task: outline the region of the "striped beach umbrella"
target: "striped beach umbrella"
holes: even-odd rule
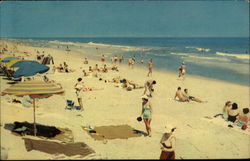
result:
[[[33,107],[34,125],[34,135],[36,136],[36,126],[35,107],[35,98],[46,98],[54,94],[61,94],[65,92],[59,84],[51,83],[47,83],[43,81],[31,80],[33,81],[29,81],[21,82],[17,84],[15,84],[6,89],[2,92],[3,94],[14,95],[29,95],[33,100]]]

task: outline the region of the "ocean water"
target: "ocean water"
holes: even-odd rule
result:
[[[178,76],[178,68],[182,62],[185,62],[187,69],[187,74],[195,75],[222,80],[248,86],[250,85],[249,70],[249,38],[24,38],[22,39],[11,39],[11,41],[20,41],[25,44],[40,47],[49,47],[53,48],[66,49],[67,45],[72,51],[82,52],[85,51],[84,54],[88,53],[95,53],[93,54],[87,54],[87,57],[99,60],[102,54],[109,58],[115,55],[123,55],[126,63],[127,58],[134,56],[136,57],[136,65],[145,66],[148,59],[153,59],[155,69],[166,71],[176,72]],[[139,60],[144,59],[144,64],[141,64]]]

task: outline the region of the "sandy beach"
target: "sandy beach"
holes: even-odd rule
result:
[[[176,138],[176,159],[203,159],[250,158],[250,145],[249,128],[246,130],[242,130],[238,127],[228,128],[229,123],[219,118],[213,118],[213,116],[221,112],[226,101],[236,102],[241,112],[243,108],[249,108],[249,86],[245,86],[226,82],[219,80],[196,76],[192,76],[187,73],[184,80],[178,78],[178,70],[176,73],[161,71],[156,71],[153,67],[153,76],[147,77],[147,67],[139,67],[135,64],[134,69],[129,69],[126,61],[118,67],[119,71],[110,71],[107,73],[101,73],[100,78],[90,77],[83,77],[82,69],[88,70],[89,66],[93,66],[96,64],[102,65],[101,61],[89,59],[89,64],[82,64],[86,55],[71,51],[68,53],[64,50],[26,46],[22,44],[18,45],[14,53],[14,44],[4,40],[0,40],[1,46],[8,45],[8,51],[1,57],[16,56],[24,57],[27,60],[36,60],[36,50],[43,51],[45,55],[52,54],[56,66],[66,61],[70,68],[76,70],[71,73],[47,72],[47,78],[61,84],[65,92],[63,95],[54,95],[45,99],[41,99],[37,100],[36,117],[38,123],[72,130],[74,142],[83,142],[90,146],[96,153],[85,158],[69,157],[60,154],[61,159],[140,159],[159,159],[161,151],[160,146],[160,140],[166,125],[170,124],[177,127],[175,134]],[[106,142],[95,140],[88,135],[82,128],[82,126],[91,126],[128,125],[138,130],[146,132],[145,126],[143,122],[139,122],[135,119],[141,114],[141,97],[144,89],[136,89],[129,91],[121,88],[115,87],[116,83],[106,83],[98,79],[110,80],[116,76],[120,76],[133,81],[143,86],[146,80],[155,79],[157,83],[154,87],[155,92],[150,100],[152,104],[153,110],[151,127],[152,129],[152,137],[133,137],[126,139],[113,139]],[[24,142],[21,136],[14,135],[9,131],[4,128],[4,125],[16,121],[24,121],[33,122],[33,107],[26,108],[19,104],[8,103],[9,95],[0,96],[1,102],[1,146],[8,150],[8,159],[56,159],[57,156],[34,150],[28,152],[25,148]],[[66,102],[67,99],[73,100],[78,105],[74,87],[78,77],[83,78],[85,86],[91,88],[103,88],[103,90],[97,90],[84,92],[83,101],[84,111],[72,110],[65,110]],[[188,88],[191,95],[206,101],[208,103],[186,102],[179,102],[173,99],[174,98],[177,87]],[[10,86],[5,78],[1,75],[1,92]],[[107,58],[107,67],[112,65]],[[23,137],[36,138],[32,136],[25,136]],[[42,79],[38,76],[35,76],[36,79]]]

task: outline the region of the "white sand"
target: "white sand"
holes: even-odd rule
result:
[[[105,144],[101,141],[95,141],[85,132],[81,128],[81,126],[88,125],[95,126],[118,125],[127,124],[138,130],[146,131],[144,123],[135,121],[140,114],[141,110],[141,96],[144,89],[140,89],[129,91],[116,87],[111,83],[105,83],[97,78],[85,77],[83,79],[87,87],[105,88],[102,90],[86,92],[83,99],[85,111],[81,112],[76,110],[70,111],[64,109],[66,104],[66,99],[72,99],[78,104],[74,89],[73,87],[78,77],[82,77],[82,69],[88,70],[88,65],[83,64],[84,57],[78,53],[72,53],[68,54],[64,51],[46,48],[38,48],[19,45],[15,56],[23,55],[24,50],[32,55],[24,58],[35,60],[35,49],[41,51],[45,51],[45,55],[49,53],[54,57],[55,64],[58,65],[66,61],[70,68],[77,69],[72,73],[62,73],[48,74],[47,76],[52,79],[61,84],[65,90],[65,96],[55,95],[48,98],[38,100],[37,104],[38,106],[36,116],[38,123],[47,125],[51,125],[62,128],[66,127],[72,130],[75,142],[84,142],[96,151],[96,155],[91,158],[122,159],[158,159],[161,152],[159,142],[162,135],[164,126],[169,123],[177,127],[175,134],[177,139],[176,158],[190,159],[235,158],[250,158],[250,143],[249,130],[243,131],[236,127],[229,129],[226,122],[219,119],[206,119],[205,116],[212,116],[221,112],[225,102],[229,100],[238,104],[241,109],[249,106],[249,87],[212,79],[187,75],[185,80],[177,80],[177,73],[153,71],[153,76],[149,78],[146,76],[147,72],[146,68],[136,67],[130,70],[126,64],[119,67],[120,71],[103,74],[103,78],[111,78],[119,75],[142,85],[148,79],[155,79],[157,82],[154,95],[151,101],[153,106],[152,131],[152,137],[137,137],[124,140],[120,139],[110,140]],[[1,146],[8,149],[8,159],[45,159],[54,158],[54,156],[38,151],[33,151],[27,152],[22,137],[15,136],[9,131],[4,128],[4,124],[16,121],[26,121],[33,122],[33,109],[11,104],[7,102],[8,95],[1,97]],[[178,86],[189,89],[190,94],[209,102],[207,103],[198,103],[194,102],[184,103],[177,102],[172,99]],[[1,91],[10,86],[1,76]],[[97,63],[102,64],[99,61],[89,60],[92,66]],[[5,56],[11,56],[13,53],[8,52]],[[11,43],[7,43],[10,49],[13,47]]]

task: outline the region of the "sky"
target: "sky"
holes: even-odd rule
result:
[[[13,1],[0,3],[0,36],[3,37],[249,37],[249,3],[246,1],[197,1],[193,1],[188,1],[44,1]]]

